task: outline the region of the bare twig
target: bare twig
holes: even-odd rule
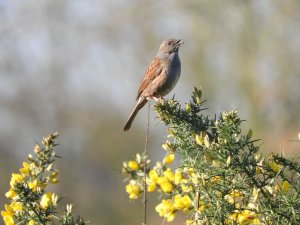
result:
[[[150,120],[150,102],[149,100],[148,107],[147,125],[146,132],[145,144],[144,151],[144,194],[143,198],[144,206],[144,216],[143,225],[146,225],[147,219],[147,186],[146,182],[147,174],[146,168],[147,160],[148,154],[147,156],[148,139],[149,134]]]

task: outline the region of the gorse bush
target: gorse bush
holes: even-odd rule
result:
[[[143,198],[142,191],[161,193],[161,200],[154,209],[167,223],[173,221],[178,213],[186,215],[186,224],[192,225],[203,224],[300,224],[300,164],[275,153],[265,158],[260,152],[259,140],[252,140],[252,131],[250,130],[244,134],[241,129],[242,121],[236,111],[223,112],[218,116],[209,117],[203,114],[203,102],[201,98],[201,91],[195,88],[191,100],[183,109],[176,100],[165,100],[155,104],[155,109],[160,120],[169,126],[168,133],[168,138],[161,148],[167,152],[163,160],[152,165],[148,158],[145,163],[144,154],[137,154],[135,159],[123,163],[123,171],[127,178],[126,191],[131,199]],[[175,157],[178,157],[179,165],[171,165]]]
[[[70,225],[83,225],[87,223],[82,218],[78,217],[74,218],[72,211],[72,205],[67,205],[61,214],[58,214],[58,204],[61,199],[57,194],[45,191],[49,183],[55,184],[59,182],[57,177],[58,172],[54,167],[54,162],[58,157],[53,148],[57,145],[54,141],[58,134],[56,133],[49,135],[42,140],[42,144],[37,144],[34,148],[34,156],[29,153],[28,160],[23,162],[23,166],[19,171],[19,173],[13,173],[10,182],[10,190],[5,194],[8,199],[10,199],[10,203],[5,205],[5,211],[1,212],[5,225],[12,225],[16,224],[25,225],[51,225],[55,224]]]

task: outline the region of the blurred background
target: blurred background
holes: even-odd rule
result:
[[[163,39],[171,37],[184,39],[185,43],[180,50],[182,69],[180,81],[167,99],[174,95],[183,104],[189,101],[193,86],[201,87],[207,100],[208,113],[217,114],[224,110],[237,109],[242,119],[248,120],[244,123],[245,133],[251,126],[255,137],[262,139],[262,149],[266,152],[278,152],[282,149],[288,155],[299,155],[299,143],[287,141],[297,139],[300,124],[300,0],[255,0],[249,1],[231,0],[226,2],[217,0],[188,1],[104,0],[51,0],[46,1],[24,0],[0,0],[0,179],[0,198],[2,209],[5,201],[4,194],[9,188],[9,180],[12,172],[17,172],[27,155],[41,138],[51,132],[57,131],[61,133],[56,151],[63,157],[56,164],[60,171],[60,183],[55,187],[58,194],[65,195],[64,202],[74,203],[78,213],[93,224],[114,224],[129,225],[142,223],[143,211],[141,201],[131,202],[126,194],[120,169],[123,161],[133,158],[136,152],[143,152],[148,107],[140,111],[130,131],[124,134],[122,128],[134,105],[137,89],[141,78]],[[162,124],[156,125],[155,114],[151,111],[150,154],[154,162],[165,153],[160,148],[166,137],[166,127]],[[154,193],[149,200],[149,224],[161,224],[162,220],[151,207],[159,201]],[[175,224],[183,224],[179,219]]]

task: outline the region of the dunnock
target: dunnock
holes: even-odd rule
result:
[[[175,86],[180,76],[181,69],[181,65],[180,60],[178,54],[179,47],[184,43],[180,38],[179,40],[173,39],[167,39],[162,42],[159,48],[158,52],[155,57],[150,64],[141,81],[138,91],[136,100],[137,102],[125,125],[123,129],[125,131],[129,130],[134,119],[140,109],[146,104],[149,99],[157,100],[168,94]]]

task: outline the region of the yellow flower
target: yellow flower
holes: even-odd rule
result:
[[[192,202],[189,196],[187,195],[182,196],[177,194],[178,195],[175,195],[173,204],[174,208],[175,209],[179,210],[183,210],[185,212],[191,207],[192,203]]]
[[[40,200],[40,205],[42,209],[46,209],[50,206],[53,205],[54,201],[53,201],[55,196],[50,192],[45,193],[42,197],[41,202]]]
[[[156,171],[152,169],[151,171],[150,169],[149,176],[149,177],[151,180],[152,181],[156,183],[158,178],[158,175]]]
[[[240,200],[241,195],[242,197],[242,192],[239,190],[234,190],[229,194],[224,196],[224,198],[228,203],[233,204]]]
[[[173,186],[170,182],[166,181],[168,182],[164,182],[160,184],[160,186],[163,192],[168,193],[172,191],[173,190]]]
[[[24,179],[24,177],[20,174],[13,173],[10,181],[10,185],[13,189],[15,184],[15,183],[19,183],[23,181]]]
[[[19,202],[12,202],[10,205],[12,209],[14,212],[21,211],[23,210],[23,207],[21,203]]]
[[[157,178],[157,182],[159,185],[165,182],[169,182],[169,179],[167,177],[163,176],[164,177],[159,177]]]
[[[36,179],[33,181],[28,182],[28,186],[34,193],[37,189],[38,185],[38,180]]]
[[[1,211],[1,214],[3,218],[5,225],[14,225],[14,221],[13,217],[14,213],[12,207],[6,204],[5,203],[5,207],[6,211]]]
[[[184,171],[188,173],[190,175],[194,173],[195,172],[194,168],[190,167],[186,168],[184,168]]]
[[[148,186],[147,191],[150,192],[154,192],[156,189],[157,185],[158,175],[156,171],[152,169],[153,170],[150,170],[149,174],[149,178],[147,178],[147,182]]]
[[[30,220],[27,225],[34,225],[35,223],[35,221],[34,220]]]
[[[219,183],[221,180],[221,176],[214,176],[211,178],[211,182],[214,183]]]
[[[230,214],[228,218],[225,220],[225,224],[234,224],[233,221],[234,223],[237,219],[238,215],[237,213],[233,213],[231,214]]]
[[[158,175],[156,171],[152,169],[153,170],[150,170],[149,174],[149,178],[147,180],[148,187],[147,190],[149,192],[154,192],[156,189],[157,185],[156,185],[157,183]]]
[[[237,222],[239,223],[252,222],[255,218],[256,220],[256,216],[257,216],[254,211],[246,210],[241,211],[239,214],[238,212]]]
[[[235,210],[234,213],[231,214],[225,222],[227,224],[233,224],[233,222],[236,222],[238,224],[245,225],[252,224],[261,225],[263,224],[259,221],[258,216],[254,211],[249,210],[245,210],[239,211],[240,210]]]
[[[157,186],[156,183],[152,182],[148,184],[148,186],[147,191],[150,192],[154,192],[155,191]]]
[[[175,172],[174,178],[174,182],[177,186],[181,181],[182,177],[182,175],[181,171],[177,170]]]
[[[159,214],[162,218],[163,217],[167,218],[167,221],[170,222],[174,220],[175,216],[174,207],[173,207],[171,199],[166,199],[168,200],[162,200],[162,202],[158,205],[155,208],[155,209]]]
[[[5,193],[5,195],[7,198],[11,198],[11,199],[15,197],[16,197],[17,194],[15,192],[11,187],[9,191]]]
[[[164,176],[168,178],[170,182],[171,180],[173,183],[174,179],[174,174],[169,167],[168,169],[167,167],[166,171],[163,172]]]
[[[172,185],[167,177],[158,177],[157,182],[160,186],[163,192],[168,193],[172,191],[173,189],[173,185]]]
[[[180,185],[183,192],[190,192],[192,190],[192,186],[188,185],[188,183],[187,179],[181,179],[181,185]]]
[[[174,153],[169,153],[171,154],[166,155],[163,160],[163,163],[166,164],[170,164],[174,161],[175,155]]]
[[[130,170],[134,171],[138,169],[139,168],[139,164],[135,161],[129,161],[128,164],[128,168],[129,166]]]
[[[132,199],[137,199],[140,193],[140,189],[136,182],[137,181],[131,180],[129,184],[127,185],[126,186],[126,191],[129,195],[129,198]]]
[[[23,169],[22,167],[19,171],[23,174],[21,175],[26,175],[30,174],[30,166],[27,162],[23,162]]]
[[[198,173],[193,173],[189,176],[191,176],[191,180],[194,185],[198,185],[199,183],[199,177]]]

